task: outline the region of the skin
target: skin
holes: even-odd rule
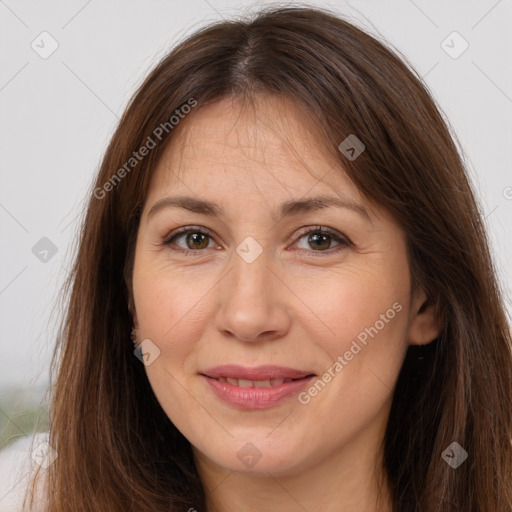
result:
[[[243,108],[233,99],[224,99],[196,111],[180,123],[153,175],[140,222],[135,253],[132,314],[139,341],[149,338],[161,352],[146,369],[152,389],[169,418],[192,444],[195,460],[207,493],[210,510],[223,511],[391,511],[387,484],[381,466],[381,445],[391,405],[393,391],[408,345],[430,343],[440,332],[422,289],[411,290],[405,235],[389,214],[363,198],[340,164],[304,122],[306,113],[283,97],[258,96],[255,108]],[[267,409],[243,410],[220,401],[198,372],[220,364],[233,363],[251,366],[274,364],[306,370],[321,377],[365,329],[373,325],[397,302],[402,308],[362,348],[306,405],[294,397]],[[284,201],[320,195],[340,196],[366,208],[369,219],[351,209],[331,207],[292,215],[279,220],[271,215]],[[194,213],[179,207],[163,208],[148,217],[149,210],[164,197],[181,194],[216,202],[223,211],[222,217]],[[207,240],[189,240],[182,234],[168,245],[162,244],[174,230],[185,225],[212,231]],[[250,264],[235,251],[248,235],[254,238],[264,251]],[[262,455],[253,467],[245,467],[236,454],[250,441]],[[300,230],[320,226],[335,230],[335,235],[316,243]],[[180,252],[179,248],[192,250],[190,257]]]

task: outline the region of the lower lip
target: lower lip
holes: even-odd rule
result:
[[[231,405],[246,409],[262,409],[272,407],[297,394],[305,387],[306,387],[315,376],[307,377],[278,385],[264,388],[258,387],[245,388],[232,385],[226,382],[220,382],[212,378],[202,375],[216,395]]]

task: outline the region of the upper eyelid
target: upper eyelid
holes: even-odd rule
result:
[[[300,229],[293,237],[298,240],[307,235],[316,232],[320,232],[331,236],[348,245],[353,245],[351,240],[344,234],[332,228],[329,228],[325,226],[311,225]],[[199,226],[192,226],[194,225],[178,228],[165,237],[162,243],[165,245],[170,244],[170,241],[176,237],[185,235],[189,233],[198,232],[205,234],[214,240],[216,239],[212,231],[207,228]],[[194,251],[193,249],[185,249],[183,250]]]
[[[174,230],[163,238],[163,243],[166,243],[177,236],[187,234],[191,232],[200,232],[205,234],[214,239],[213,232],[204,227],[196,226],[185,226],[185,227]]]

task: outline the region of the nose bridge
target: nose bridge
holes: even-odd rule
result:
[[[286,329],[288,324],[288,316],[280,299],[282,295],[276,292],[276,279],[272,270],[272,263],[267,252],[253,239],[246,239],[238,246],[233,254],[231,270],[225,280],[218,318],[218,328],[225,332],[229,332],[237,338],[247,341],[257,341],[263,333],[275,336],[282,334]]]
[[[249,237],[237,246],[235,254],[233,254],[233,262],[230,288],[231,286],[231,293],[237,295],[237,299],[243,299],[245,294],[247,301],[251,301],[255,307],[260,307],[268,298],[265,292],[268,288],[270,276],[273,273],[270,271],[269,250],[265,251],[262,246],[253,237]]]

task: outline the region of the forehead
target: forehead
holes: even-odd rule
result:
[[[304,108],[284,97],[268,95],[256,97],[253,102],[243,103],[233,98],[226,98],[200,108],[182,121],[163,153],[152,177],[149,196],[156,197],[172,190],[189,191],[202,195],[206,192],[230,193],[236,189],[245,192],[257,190],[278,193],[283,197],[302,195],[315,187],[315,192],[335,192],[343,188],[344,196],[348,193],[354,198],[360,198],[359,191],[346,175],[339,159],[320,134],[312,129],[313,123]]]

